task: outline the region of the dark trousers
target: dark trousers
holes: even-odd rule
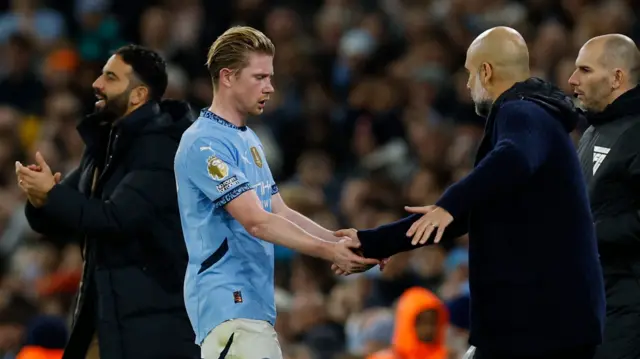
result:
[[[476,348],[474,355],[471,359],[593,359],[596,351],[596,346],[588,346],[586,347],[581,347],[573,348],[551,353],[541,356],[517,356],[507,355],[484,351],[480,348]]]

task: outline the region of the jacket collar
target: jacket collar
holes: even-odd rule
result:
[[[96,113],[85,117],[77,127],[78,132],[88,148],[91,148],[102,145],[111,130],[111,127],[120,133],[127,135],[127,137],[140,133],[154,118],[158,118],[160,113],[160,107],[158,103],[153,101],[145,104],[120,120],[114,126],[111,122],[106,121],[102,113]]]
[[[587,119],[590,125],[598,126],[599,125],[617,120],[630,115],[640,115],[640,84],[634,88],[626,92],[621,95],[604,109],[603,111],[598,113],[590,112],[586,112]]]

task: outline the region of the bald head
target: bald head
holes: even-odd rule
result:
[[[530,76],[528,48],[523,38],[516,30],[506,27],[495,27],[480,34],[472,43],[467,52],[465,67],[469,73],[469,78],[467,86],[471,91],[471,95],[476,107],[476,112],[481,116],[486,116],[494,100],[516,83],[527,80]]]
[[[470,46],[467,53],[467,63],[471,69],[476,68],[485,63],[492,67],[493,75],[497,79],[514,82],[523,80],[529,77],[529,52],[525,41],[521,35],[514,29],[507,27],[495,27],[484,32],[475,39]]]
[[[640,78],[640,53],[634,42],[626,36],[618,34],[610,34],[592,38],[583,45],[575,62],[576,69],[569,79],[569,83],[573,88],[583,107],[593,112],[599,112],[603,110],[622,94],[638,85]]]
[[[631,85],[637,85],[640,80],[640,52],[632,39],[624,35],[618,34],[609,34],[593,38],[586,43],[583,47],[586,51],[592,51],[598,55],[598,60],[603,67],[613,70],[617,68],[622,70],[626,74]]]

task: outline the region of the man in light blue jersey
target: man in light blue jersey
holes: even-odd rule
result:
[[[273,89],[272,85],[274,45],[264,34],[250,27],[234,27],[222,34],[214,43],[209,51],[207,66],[212,77],[214,89],[213,103],[183,135],[175,160],[175,169],[182,226],[189,255],[189,262],[185,279],[185,300],[188,313],[204,358],[281,359],[282,355],[274,328],[276,313],[274,299],[274,243],[333,262],[345,271],[353,271],[376,264],[377,260],[365,259],[353,253],[360,243],[349,239],[336,237],[333,232],[322,227],[286,206],[279,194],[265,158],[263,148],[255,133],[245,125],[247,115],[260,115]]]

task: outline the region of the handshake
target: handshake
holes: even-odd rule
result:
[[[333,263],[331,267],[335,274],[345,276],[352,274],[364,272],[379,264],[382,271],[385,265],[389,259],[380,260],[371,258],[364,258],[363,255],[362,245],[358,237],[356,228],[338,230],[333,234],[340,239],[334,247],[332,261]]]
[[[332,269],[337,275],[347,275],[366,271],[379,264],[382,271],[390,258],[378,259],[364,257],[366,250],[362,247],[374,245],[371,243],[361,243],[356,228],[338,230],[333,234],[340,239],[333,247],[331,261],[333,262]],[[446,210],[437,206],[426,206],[422,207],[405,207],[405,211],[415,214],[422,214],[422,217],[414,221],[404,235],[411,240],[411,246],[424,245],[433,234],[435,234],[434,243],[438,243],[441,240],[445,230],[453,221],[453,216]],[[396,241],[401,241],[403,238],[390,238],[387,240]]]

